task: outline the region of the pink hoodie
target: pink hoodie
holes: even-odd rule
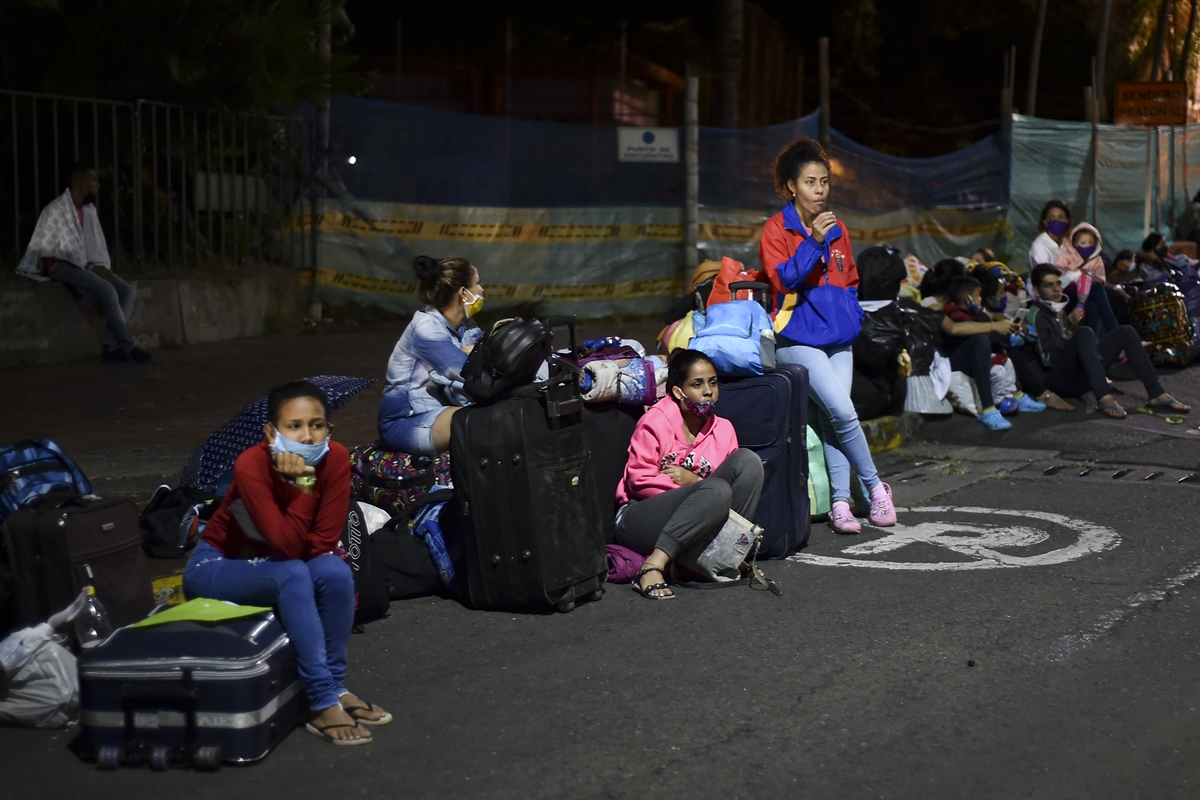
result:
[[[1088,273],[1092,278],[1103,285],[1106,281],[1106,271],[1100,255],[1102,248],[1102,239],[1098,230],[1087,222],[1082,222],[1075,226],[1068,236],[1064,237],[1059,256],[1054,264],[1062,270],[1081,270]],[[1096,250],[1086,262],[1073,245],[1073,238],[1080,230],[1085,230],[1093,234],[1096,240]]]
[[[661,470],[668,466],[683,466],[704,479],[738,448],[737,437],[731,422],[715,415],[706,422],[691,445],[684,438],[682,413],[676,400],[668,395],[650,408],[638,422],[629,445],[627,466],[616,495],[618,505],[624,505],[633,500],[641,500],[679,487]]]

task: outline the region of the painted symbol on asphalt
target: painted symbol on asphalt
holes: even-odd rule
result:
[[[948,571],[1014,568],[1060,564],[1116,547],[1121,538],[1114,530],[1090,522],[1047,512],[972,507],[928,506],[901,510],[900,524],[886,529],[864,529],[884,532],[882,537],[843,548],[839,557],[802,553],[791,556],[789,560],[819,565],[899,570]],[[939,561],[904,560],[905,551],[914,545],[928,545],[943,551],[950,560]],[[950,513],[978,515],[983,518],[978,522],[966,523],[936,518]],[[1055,533],[1055,540],[1064,539],[1064,545],[1047,551],[1044,546]],[[888,554],[888,561],[874,557]]]

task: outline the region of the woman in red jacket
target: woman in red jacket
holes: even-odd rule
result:
[[[353,622],[355,595],[351,570],[337,552],[347,517],[350,495],[350,461],[347,449],[329,439],[326,392],[308,381],[297,381],[274,388],[268,398],[268,422],[264,427],[265,441],[245,451],[235,462],[232,483],[184,569],[184,593],[189,597],[205,597],[247,605],[274,606],[295,648],[300,675],[315,714],[306,729],[338,745],[369,744],[372,736],[362,725],[385,725],[393,716],[344,690],[347,645]]]
[[[851,346],[861,327],[863,312],[855,296],[859,281],[848,232],[827,207],[830,185],[830,163],[822,147],[812,139],[800,139],[789,144],[777,157],[774,166],[775,188],[789,202],[764,225],[759,256],[772,284],[778,362],[802,364],[808,369],[810,397],[815,399],[833,496],[830,524],[839,533],[858,533],[862,527],[850,510],[850,470],[852,465],[870,492],[870,523],[879,526],[895,525],[896,517],[889,485],[880,481],[850,397],[853,368]]]

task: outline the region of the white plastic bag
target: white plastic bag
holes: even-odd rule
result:
[[[76,658],[59,643],[64,639],[54,629],[73,620],[83,608],[87,598],[86,589],[68,608],[52,616],[48,622],[15,632],[0,642],[0,724],[45,728],[65,727],[74,723],[79,717],[79,690]]]

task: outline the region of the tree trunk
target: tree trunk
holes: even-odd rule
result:
[[[1044,31],[1048,0],[1040,0],[1031,53],[1031,58],[1026,99],[1026,113],[1030,116],[1036,116],[1036,97],[1041,48]]]
[[[1176,80],[1187,81],[1187,71],[1190,65],[1190,54],[1197,17],[1197,6],[1200,0],[1191,0],[1188,25],[1184,43],[1173,66],[1173,73]]]
[[[1163,47],[1165,39],[1165,32],[1167,21],[1167,14],[1170,0],[1161,0],[1157,21],[1156,31],[1154,41],[1154,57],[1150,80],[1157,81],[1161,79],[1163,63]]]
[[[740,90],[742,81],[743,65],[744,0],[722,0],[720,8],[720,29],[722,33],[720,56],[717,79],[718,93],[718,126],[725,128],[737,128],[740,124]]]

